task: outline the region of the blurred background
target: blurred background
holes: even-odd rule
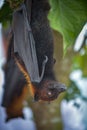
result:
[[[54,101],[49,104],[43,102],[39,103],[33,103],[32,100],[31,95],[29,98],[27,107],[24,108],[24,113],[26,118],[25,120],[18,118],[20,119],[14,119],[10,121],[7,123],[3,122],[6,116],[5,109],[0,106],[0,130],[20,130],[18,129],[25,130],[77,130],[87,130],[87,77],[87,23],[86,25],[87,17],[87,12],[85,6],[86,4],[87,6],[86,0],[80,1],[79,6],[77,0],[72,2],[72,3],[68,0],[65,3],[64,0],[55,0],[55,2],[52,1],[54,0],[50,0],[51,7],[52,7],[48,17],[50,21],[50,24],[53,30],[54,42],[54,56],[56,60],[56,63],[54,69],[56,76],[57,80],[64,83],[67,87],[67,91],[60,95],[57,100]],[[3,89],[4,77],[4,73],[2,69],[2,66],[5,61],[4,51],[2,43],[1,29],[3,25],[7,27],[8,23],[1,22],[0,27],[0,103],[2,97]],[[56,12],[59,8],[60,6],[61,8],[60,12]],[[58,18],[58,22],[56,18],[58,14]],[[2,5],[2,0],[1,0],[0,5]],[[56,20],[55,24],[54,20]]]

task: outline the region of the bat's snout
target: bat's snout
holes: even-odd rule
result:
[[[67,88],[64,84],[58,83],[59,85],[58,84],[57,89],[59,93],[63,92],[67,90]]]
[[[55,90],[59,93],[66,91],[67,88],[64,84],[56,82],[50,86],[49,85],[49,89],[54,90]]]

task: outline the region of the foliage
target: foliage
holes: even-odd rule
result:
[[[74,1],[68,0],[50,0],[51,8],[48,18],[49,18],[50,22],[52,28],[58,31],[63,35],[64,43],[64,49],[68,48],[66,47],[73,44],[74,43],[77,36],[81,30],[83,26],[87,20],[87,1],[85,0],[72,0]]]
[[[72,0],[74,1],[68,0],[49,0],[51,5],[51,9],[49,14],[48,17],[50,21],[51,27],[56,30],[60,32],[63,36],[64,42],[64,48],[66,51],[66,48],[70,45],[74,44],[75,40],[77,36],[81,30],[83,26],[87,20],[87,1],[85,0]],[[4,4],[1,10],[0,11],[0,22],[3,22],[4,24],[8,21],[11,20],[12,14],[12,10],[11,8],[17,8],[24,0],[5,0]],[[10,9],[8,2],[9,2],[11,7]]]
[[[85,44],[84,48],[81,49],[80,52],[75,55],[75,57],[73,57],[73,63],[72,68],[73,70],[80,69],[81,69],[82,73],[83,73],[83,77],[87,77],[87,46]]]
[[[10,20],[11,22],[12,14],[12,10],[9,5],[9,3],[5,1],[4,4],[0,10],[0,22],[4,25],[6,25]]]
[[[70,83],[66,92],[65,99],[68,101],[76,98],[80,96],[81,96],[80,89],[79,91],[78,87],[74,81],[70,80]]]

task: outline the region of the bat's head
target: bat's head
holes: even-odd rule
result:
[[[34,100],[37,101],[41,100],[46,101],[52,101],[56,99],[58,98],[56,97],[58,97],[60,93],[64,92],[66,90],[66,86],[63,84],[59,83],[55,81],[49,80],[44,80],[41,84],[43,85],[38,88],[37,89],[36,94],[35,92]]]

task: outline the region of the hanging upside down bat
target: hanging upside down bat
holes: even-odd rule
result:
[[[60,93],[66,90],[66,86],[56,81],[53,70],[53,68],[55,61],[53,57],[53,39],[52,32],[50,28],[49,23],[47,19],[47,14],[49,9],[49,5],[48,0],[31,0],[32,4],[29,4],[31,5],[31,14],[29,14],[29,18],[27,12],[27,7],[30,7],[28,4],[24,4],[14,13],[13,18],[12,30],[13,32],[13,50],[12,50],[15,60],[16,58],[16,63],[17,63],[20,69],[23,73],[24,74],[27,81],[31,81],[32,85],[32,92],[36,101],[42,100],[47,101],[51,101],[57,98]],[[20,33],[21,39],[19,36]]]
[[[23,102],[28,94],[28,88],[31,88],[30,89],[35,101],[43,100],[44,101],[51,101],[56,99],[60,93],[66,90],[66,86],[56,81],[55,76],[53,71],[53,67],[55,63],[55,59],[53,57],[53,39],[52,32],[49,26],[49,23],[47,19],[47,15],[49,8],[49,4],[47,0],[32,0],[31,17],[27,13],[28,6],[30,7],[28,3],[27,2],[14,12],[13,16],[12,27],[10,42],[8,54],[8,58],[7,65],[9,67],[6,67],[7,71],[5,71],[5,79],[6,81],[4,87],[4,92],[2,105],[6,108],[8,116],[10,119],[12,117],[23,116],[22,112]],[[19,104],[17,108],[16,104]],[[24,5],[26,4],[27,6]]]

